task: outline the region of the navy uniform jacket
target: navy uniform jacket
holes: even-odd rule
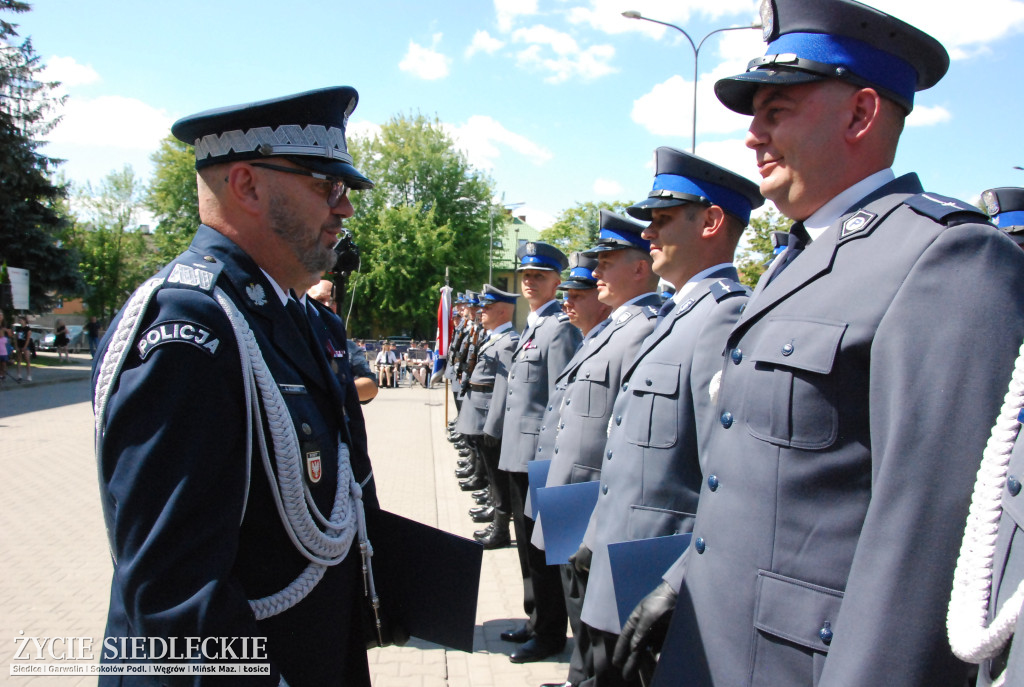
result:
[[[729,337],[718,399],[719,424],[701,450],[706,473],[691,546],[677,567],[684,580],[673,621],[686,641],[664,648],[691,668],[660,684],[920,686],[964,685],[968,666],[953,657],[943,628],[952,578],[978,462],[1024,332],[1024,253],[968,205],[922,191],[915,174],[893,180],[849,210],[766,287],[759,286]]]
[[[613,406],[620,387],[623,370],[629,366],[641,344],[653,328],[661,303],[660,295],[650,293],[631,304],[613,321],[608,320],[597,326],[602,328],[586,338],[580,348],[556,380],[556,388],[567,387],[559,406],[547,414],[542,429],[552,423],[555,427],[554,445],[550,457],[540,453],[539,458],[551,457],[551,462],[546,483],[548,487],[588,481],[596,481],[599,477]],[[531,543],[543,549],[543,519],[538,519]]]
[[[469,380],[469,390],[456,424],[456,432],[469,435],[481,435],[485,433],[500,438],[502,434],[505,394],[501,392],[503,385],[501,381],[507,376],[513,353],[519,340],[519,335],[512,327],[500,333],[493,335],[480,345],[477,363]]]
[[[287,611],[257,622],[248,602],[280,591],[305,569],[307,562],[290,541],[275,507],[258,449],[247,464],[246,408],[238,346],[226,315],[204,287],[181,288],[168,284],[157,292],[141,322],[107,406],[104,441],[98,457],[101,499],[114,565],[106,637],[264,637],[273,675],[247,678],[245,684],[276,684],[281,673],[290,685],[368,684],[365,643],[359,615],[362,587],[357,541],[343,562],[329,569],[308,597]],[[317,362],[261,270],[237,245],[209,227],[201,226],[189,250],[161,272],[166,277],[176,263],[210,272],[248,322],[276,383],[280,386],[304,454],[319,451],[323,466],[319,483],[303,475],[321,512],[330,513],[336,482],[338,436],[350,441],[353,474],[360,483],[371,478],[363,420],[348,364],[338,364],[331,380],[323,370],[345,357]],[[343,323],[318,304],[322,328],[316,335],[336,351],[346,351]],[[372,481],[366,482],[363,498],[370,518],[376,503]],[[112,324],[100,348],[104,356],[123,313]],[[146,678],[125,677],[125,684],[147,684]],[[182,677],[186,685],[200,678]]]
[[[539,432],[546,406],[556,378],[573,355],[581,340],[580,331],[568,321],[557,302],[552,302],[538,311],[539,318],[536,324],[524,332],[514,353],[508,379],[504,433],[506,440],[502,442],[499,469],[509,472],[527,472],[527,463],[535,458]]]
[[[467,320],[463,319],[453,332],[452,342],[449,348],[448,355],[448,361],[443,375],[451,382],[453,392],[458,395],[461,390],[461,386],[460,381],[456,373],[457,364],[453,362],[456,354],[461,352],[462,344],[468,329]]]
[[[616,635],[621,630],[607,550],[608,544],[691,531],[702,479],[697,450],[699,440],[707,435],[714,421],[714,408],[709,392],[712,378],[720,369],[725,339],[747,300],[748,291],[738,283],[736,269],[729,266],[698,282],[681,302],[651,332],[623,372],[621,389],[612,411],[610,430],[602,457],[599,496],[583,542],[594,553],[581,619],[590,626]]]

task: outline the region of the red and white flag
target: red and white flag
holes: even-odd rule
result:
[[[438,359],[444,358],[447,354],[453,333],[454,324],[452,318],[451,298],[452,288],[446,285],[440,289],[440,298],[437,313],[437,334],[435,344],[435,350]]]

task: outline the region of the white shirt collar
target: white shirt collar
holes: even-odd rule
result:
[[[527,321],[528,327],[533,327],[541,317],[539,313],[547,308],[552,303],[557,303],[557,299],[552,299],[537,309],[530,312],[527,317]]]
[[[642,299],[652,295],[657,295],[653,292],[648,292],[637,296],[634,298],[621,305],[612,312],[609,317],[613,322],[616,321],[619,316],[624,313],[627,307]]]
[[[815,241],[851,207],[856,203],[876,190],[895,179],[895,174],[891,168],[886,168],[865,178],[843,191],[825,204],[804,221],[804,226],[811,238]]]
[[[280,300],[282,305],[286,305],[291,295],[283,289],[266,271],[260,268],[263,273],[277,294]],[[298,302],[305,310],[306,304],[306,295],[304,291],[302,294],[298,294]]]
[[[692,276],[672,297],[677,304],[681,303],[687,294],[702,280],[706,278],[711,274],[720,270],[733,267],[733,263],[722,263],[705,269]]]
[[[507,330],[512,328],[512,322],[506,322],[491,330],[487,330],[488,337],[489,336],[502,333]]]

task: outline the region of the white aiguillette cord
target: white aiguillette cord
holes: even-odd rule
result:
[[[280,390],[267,367],[251,329],[227,294],[217,287],[213,294],[231,323],[238,345],[245,389],[248,426],[246,494],[251,477],[252,447],[252,429],[256,430],[262,461],[281,520],[290,539],[309,564],[295,580],[278,593],[249,602],[258,621],[278,614],[300,602],[322,578],[327,568],[344,560],[355,537],[359,538],[365,589],[376,611],[378,604],[372,574],[372,547],[367,539],[361,488],[352,475],[348,446],[339,441],[337,489],[330,518],[325,518],[317,509],[303,477],[303,468],[297,435]],[[143,314],[164,280],[154,277],[142,285],[129,301],[101,364],[95,395],[97,456],[101,451],[106,410],[110,392],[127,356],[128,348],[137,335]],[[253,421],[259,414],[262,399],[274,448],[274,462],[272,466],[262,422]],[[322,531],[317,525],[317,520],[326,527]]]
[[[986,626],[989,604],[992,593],[994,553],[1010,456],[1021,425],[1019,416],[1024,404],[1024,345],[1022,345],[1013,372],[1007,393],[983,454],[967,519],[964,538],[954,575],[953,586],[947,617],[947,630],[952,651],[964,661],[978,663],[998,655],[1012,635],[1024,602],[1024,580],[1004,603],[991,623]],[[1003,684],[1001,676],[993,685]]]

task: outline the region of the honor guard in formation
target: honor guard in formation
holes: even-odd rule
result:
[[[1013,641],[1018,632],[1024,637],[1024,549],[1020,546],[1024,535],[1024,497],[1020,496],[1024,475],[1024,441],[1020,429],[1024,408],[1024,350],[1024,345],[1013,366],[1009,387],[982,455],[956,571],[947,619],[947,631],[953,652],[964,661],[980,664],[977,687],[1024,684],[1024,640]],[[984,191],[982,200],[994,223],[1019,245],[1024,244],[1024,189],[1004,187]]]
[[[699,443],[703,479],[691,546],[626,623],[619,649],[643,651],[646,632],[674,602],[675,608],[655,680],[656,685],[873,685],[929,687],[967,684],[970,666],[953,656],[944,628],[961,532],[982,450],[1024,333],[1024,253],[976,207],[923,189],[914,173],[896,178],[891,168],[902,129],[917,91],[933,86],[948,69],[948,54],[938,42],[911,25],[852,0],[764,0],[761,13],[768,53],[753,60],[745,73],[717,81],[715,94],[730,109],[753,117],[747,138],[762,177],[759,190],[795,223],[783,250],[765,272],[739,320],[717,350],[725,350],[716,405],[717,423]]]
[[[506,293],[486,283],[480,293],[482,334],[478,338],[475,354],[471,359],[463,388],[466,392],[466,401],[458,417],[455,430],[463,437],[475,457],[478,468],[485,474],[488,486],[485,502],[469,512],[475,522],[490,522],[486,528],[477,532],[475,537],[487,549],[506,547],[511,543],[509,531],[511,508],[508,481],[499,476],[498,468],[505,413],[507,378],[513,352],[518,344],[519,336],[511,323],[518,294]]]
[[[247,685],[370,685],[363,614],[368,610],[361,552],[377,508],[363,420],[347,358],[344,325],[331,311],[303,295],[335,262],[334,246],[344,219],[353,215],[348,190],[374,187],[354,166],[346,149],[345,126],[359,98],[353,88],[336,87],[188,116],[173,124],[172,134],[195,148],[201,224],[189,248],[137,291],[112,323],[101,345],[94,377],[97,455],[102,506],[114,567],[105,636],[114,644],[161,638],[163,642],[230,638],[263,644],[271,673],[237,679]],[[152,684],[152,677],[101,676],[100,684]],[[207,684],[201,675],[189,684]]]
[[[555,298],[562,270],[567,269],[567,257],[554,246],[540,242],[528,242],[517,250],[522,293],[531,310],[509,369],[499,467],[509,482],[512,514],[524,588],[524,608],[529,618],[524,626],[502,634],[502,639],[523,643],[509,658],[514,663],[537,661],[561,651],[565,645],[567,618],[560,579],[557,573],[534,580],[529,571],[545,568],[544,553],[530,544],[534,522],[524,512],[528,491],[527,465],[536,457],[538,436],[549,397],[558,376],[575,352],[581,340],[580,331],[572,325]]]
[[[631,363],[642,342],[652,330],[662,302],[656,290],[659,277],[653,272],[649,241],[640,236],[646,226],[602,209],[598,245],[584,254],[586,259],[598,262],[592,274],[597,280],[595,289],[599,302],[611,310],[610,316],[587,333],[579,349],[556,380],[556,389],[564,389],[558,406],[552,406],[544,421],[556,427],[554,448],[550,456],[551,462],[546,483],[548,487],[599,480],[609,423],[624,371]],[[576,686],[593,675],[587,639],[579,624],[588,575],[571,564],[558,566],[571,627],[576,641],[567,682]],[[543,526],[546,521],[541,513],[534,528],[533,543],[543,550]]]
[[[732,255],[754,209],[764,202],[753,183],[710,162],[666,146],[655,150],[655,181],[648,198],[626,210],[632,217],[651,222],[639,235],[619,225],[596,249],[600,262],[597,275],[603,282],[607,271],[609,299],[625,287],[617,283],[619,270],[628,269],[635,250],[648,245],[654,274],[634,262],[631,269],[640,269],[644,279],[632,288],[631,297],[643,292],[641,308],[614,312],[608,327],[628,326],[631,355],[616,372],[617,397],[608,399],[608,436],[590,467],[601,481],[598,499],[583,541],[573,560],[577,576],[587,580],[582,610],[582,644],[592,653],[588,685],[638,684],[635,675],[625,681],[611,660],[622,622],[618,614],[608,552],[608,544],[690,531],[702,480],[698,451],[699,437],[706,435],[715,419],[712,380],[721,368],[722,344],[747,301],[748,292],[739,282]],[[675,295],[663,303],[654,291],[658,276],[675,286]]]

